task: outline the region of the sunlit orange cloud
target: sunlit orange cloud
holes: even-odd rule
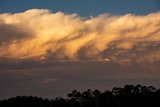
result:
[[[10,14],[8,13],[0,14],[0,58],[6,58],[18,60],[26,59],[41,60],[71,60],[95,60],[99,61],[103,60],[108,61],[117,60],[141,62],[146,61],[152,62],[160,60],[160,12],[150,14],[142,16],[138,16],[130,14],[119,16],[112,16],[108,14],[103,14],[96,17],[86,18],[81,17],[76,14],[66,14],[61,12],[53,13],[46,9],[33,9],[20,13]]]

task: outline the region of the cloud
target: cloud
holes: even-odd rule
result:
[[[66,62],[60,63],[55,66],[45,67],[40,68],[24,69],[12,69],[0,70],[0,82],[1,86],[0,91],[2,98],[10,97],[20,95],[34,95],[43,97],[47,97],[51,98],[59,96],[63,96],[75,89],[81,91],[88,89],[92,89],[93,90],[97,89],[102,90],[111,89],[116,86],[123,86],[127,84],[140,84],[151,85],[151,84],[157,87],[159,87],[160,76],[160,72],[159,71],[160,67],[159,65],[157,69],[157,73],[155,70],[152,71],[147,68],[146,69],[142,68],[138,65],[125,66],[125,67],[118,64],[106,62],[98,62],[94,61],[88,62],[79,62],[81,61],[73,62],[73,61],[69,63]],[[19,66],[23,66],[23,63],[22,65]]]
[[[112,16],[108,14],[103,14],[96,17],[88,18],[81,17],[76,14],[66,14],[61,12],[53,13],[46,9],[33,9],[20,13],[10,14],[8,13],[0,14],[0,56],[1,62],[12,62],[14,63],[24,61],[35,61],[43,63],[53,61],[73,61],[82,60],[107,61],[111,61],[124,63],[133,62],[139,63],[146,62],[152,63],[160,61],[160,12],[152,13],[144,16],[128,14],[120,16]]]

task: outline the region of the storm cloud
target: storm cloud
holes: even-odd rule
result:
[[[112,61],[125,63],[128,62],[136,62],[141,63],[146,61],[150,63],[159,62],[160,58],[160,14],[159,12],[141,16],[130,14],[119,16],[114,16],[107,14],[103,14],[96,17],[84,18],[86,17],[81,17],[76,14],[66,14],[62,12],[53,13],[48,10],[44,9],[32,9],[21,13],[17,13],[13,14],[9,13],[0,14],[0,56],[1,62],[6,61],[17,61],[28,60],[41,62],[43,63],[49,61],[66,61],[70,60],[75,61],[79,60],[96,61]]]
[[[115,86],[121,86],[127,84],[137,84],[154,85],[159,87],[160,65],[160,12],[155,13],[151,13],[147,15],[140,15],[128,14],[119,16],[107,14],[103,14],[95,17],[81,17],[76,14],[67,14],[62,12],[52,13],[51,11],[44,9],[34,9],[19,13],[6,13],[0,14],[0,82],[1,86],[0,90],[1,98],[4,98],[19,95],[34,95],[52,98],[53,97],[63,96],[67,93],[74,89],[82,90],[86,90],[87,88],[104,90],[113,88]]]

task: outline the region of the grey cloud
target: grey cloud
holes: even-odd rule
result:
[[[28,94],[45,97],[52,98],[60,96],[64,96],[67,94],[66,93],[70,92],[74,89],[80,90],[80,91],[88,89],[88,88],[93,89],[98,89],[102,90],[114,88],[112,87],[117,86],[121,86],[127,84],[137,84],[154,85],[159,88],[159,80],[160,73],[155,71],[154,72],[146,68],[146,69],[138,65],[124,66],[118,64],[105,62],[75,62],[69,63],[63,62],[66,64],[60,64],[56,66],[47,67],[42,68],[24,69],[15,69],[1,70],[0,81],[1,87],[3,88],[0,88],[1,98],[4,97],[9,97],[17,95],[30,95]]]

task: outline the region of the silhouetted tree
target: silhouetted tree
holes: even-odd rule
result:
[[[39,97],[27,96],[19,96],[6,99],[0,101],[0,107],[159,107],[160,105],[160,89],[156,89],[156,88],[152,86],[148,86],[136,85],[137,86],[131,85],[126,85],[122,88],[123,87],[114,87],[112,90],[112,91],[107,90],[103,92],[96,90],[93,91],[89,89],[86,91],[82,92],[82,93],[76,90],[74,90],[70,93],[66,96],[68,96],[66,99],[59,97],[50,100],[48,99],[44,99]]]

